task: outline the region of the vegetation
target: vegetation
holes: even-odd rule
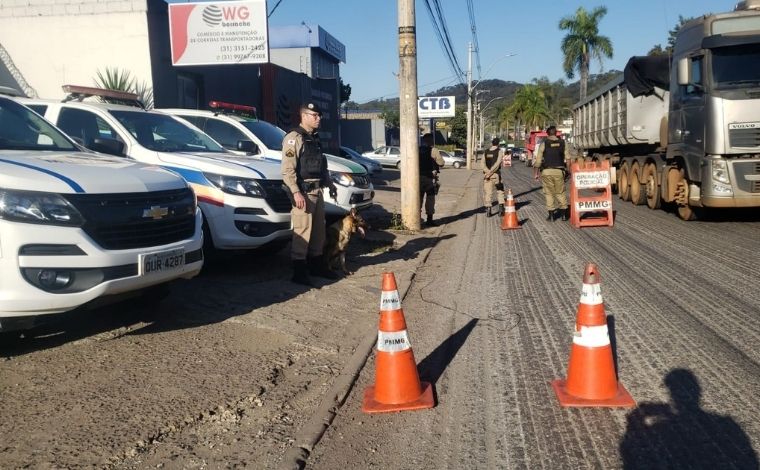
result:
[[[607,12],[607,7],[596,7],[590,13],[581,6],[576,11],[574,16],[568,16],[561,19],[559,23],[559,29],[569,31],[562,41],[561,48],[564,55],[563,68],[568,78],[573,78],[576,68],[579,72],[580,78],[580,100],[584,100],[587,95],[587,87],[589,79],[589,68],[592,59],[596,59],[601,63],[604,57],[611,58],[613,54],[613,47],[609,38],[599,34],[599,23],[601,19]]]
[[[154,105],[153,90],[151,86],[145,81],[138,81],[128,70],[124,69],[106,67],[105,71],[98,70],[94,82],[97,87],[118,91],[130,92],[138,95],[146,109],[152,109]],[[110,101],[104,98],[103,101]]]
[[[667,45],[664,49],[661,44],[657,44],[650,49],[647,55],[672,55],[675,42],[677,34],[683,25],[694,18],[693,17],[685,18],[683,16],[679,15],[678,23],[669,31],[669,35]]]

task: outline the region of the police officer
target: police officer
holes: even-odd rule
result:
[[[565,185],[566,166],[565,155],[565,142],[556,136],[556,126],[549,126],[546,131],[548,136],[538,147],[534,164],[534,179],[539,180],[539,172],[548,213],[546,221],[554,221],[560,211],[563,222],[569,220],[567,197]]]
[[[497,198],[499,205],[499,214],[503,216],[505,200],[504,197],[503,184],[501,180],[501,168],[504,155],[504,151],[499,146],[500,138],[493,138],[491,147],[486,150],[485,154],[483,170],[484,176],[484,201],[486,216],[491,217],[492,196],[495,187],[497,194]]]
[[[293,282],[305,285],[312,286],[309,274],[330,279],[337,279],[337,275],[329,270],[322,255],[325,241],[325,218],[322,188],[328,186],[330,195],[334,200],[337,195],[337,189],[330,178],[317,130],[320,125],[322,114],[321,109],[314,103],[305,103],[300,108],[300,125],[286,134],[283,141],[281,170],[284,182],[292,195],[292,210],[293,234],[291,256],[293,264]]]
[[[433,147],[433,137],[431,133],[425,133],[422,138],[422,144],[419,150],[419,167],[420,189],[421,194],[420,201],[422,203],[424,198],[424,206],[427,217],[426,226],[437,226],[433,219],[436,189],[436,180],[439,169],[445,164],[439,150]]]

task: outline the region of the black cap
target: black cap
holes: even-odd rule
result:
[[[301,105],[300,110],[303,111],[310,111],[318,113],[320,115],[322,115],[322,111],[320,107],[315,103],[311,102],[306,102]]]
[[[499,145],[500,141],[500,139],[498,138],[493,138],[491,142],[493,146],[494,145]]]

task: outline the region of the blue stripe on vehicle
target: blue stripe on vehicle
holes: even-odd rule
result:
[[[189,183],[194,183],[207,186],[211,184],[205,177],[201,171],[184,168],[163,165],[162,167],[172,171],[176,173],[184,179]]]
[[[10,160],[0,159],[0,162],[11,164],[38,171],[49,175],[59,179],[63,181],[69,185],[75,192],[80,193],[85,193],[86,191],[77,183],[71,179],[59,173],[57,173],[47,169],[27,164]]]

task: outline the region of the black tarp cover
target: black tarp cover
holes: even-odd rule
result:
[[[655,86],[668,91],[669,87],[669,81],[671,56],[635,56],[628,61],[624,69],[624,81],[629,92],[635,97],[652,94]]]

